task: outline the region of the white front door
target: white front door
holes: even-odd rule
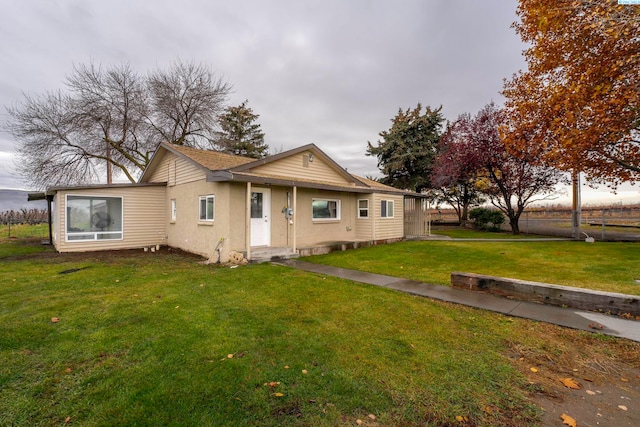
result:
[[[270,189],[257,189],[253,188],[251,195],[251,246],[269,246],[271,230],[270,225]]]

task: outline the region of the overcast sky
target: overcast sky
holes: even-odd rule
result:
[[[442,105],[445,118],[452,120],[465,111],[474,114],[491,100],[502,103],[500,92],[504,79],[526,66],[521,53],[524,47],[511,25],[515,19],[516,0],[323,0],[255,1],[183,0],[0,0],[0,119],[6,120],[5,107],[21,102],[23,93],[33,95],[63,88],[63,81],[75,64],[130,64],[142,74],[177,60],[207,64],[235,87],[229,105],[237,105],[248,98],[271,148],[281,151],[313,142],[349,171],[359,175],[377,175],[376,159],[365,156],[367,141],[376,142],[380,131],[388,129],[399,108],[414,108],[418,102],[434,107]],[[15,142],[6,133],[0,133],[0,188],[27,188],[14,171]]]

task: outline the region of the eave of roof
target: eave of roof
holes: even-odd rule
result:
[[[102,189],[121,188],[144,187],[166,186],[166,182],[160,182],[156,183],[125,183],[105,184],[101,184],[78,186],[67,186],[51,187],[46,189],[45,195],[50,195],[54,194],[59,191],[82,190]]]
[[[286,151],[261,159],[256,160],[250,163],[245,164],[229,169],[235,172],[243,172],[263,165],[268,164],[293,155],[307,151],[311,151],[316,155],[320,157],[325,161],[337,172],[342,176],[356,185],[363,184],[357,177],[351,174],[314,144],[309,144]]]
[[[394,188],[384,185],[376,187],[364,185],[342,185],[310,180],[293,179],[286,177],[257,174],[253,173],[230,171],[212,171],[207,174],[207,182],[251,182],[252,184],[307,188],[335,191],[369,194],[374,193],[404,195],[402,196],[424,197],[424,195]]]

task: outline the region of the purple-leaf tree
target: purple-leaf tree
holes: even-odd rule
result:
[[[527,206],[537,201],[551,199],[556,185],[563,180],[563,175],[557,169],[534,162],[539,154],[539,149],[533,144],[508,152],[498,129],[504,122],[504,112],[499,109],[492,102],[479,111],[475,117],[470,121],[469,136],[465,145],[460,147],[466,155],[476,159],[483,169],[482,175],[478,183],[482,192],[487,195],[492,204],[507,216],[513,234],[520,234],[518,222],[522,213]]]
[[[449,124],[438,145],[438,152],[431,173],[431,183],[438,200],[446,202],[454,208],[461,223],[465,223],[468,219],[469,208],[485,202],[478,188],[478,181],[483,169],[479,157],[464,148],[470,146],[472,117],[467,113],[459,116],[454,122]]]

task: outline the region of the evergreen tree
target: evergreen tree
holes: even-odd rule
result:
[[[255,114],[251,108],[247,107],[248,100],[245,100],[241,105],[233,107],[227,107],[220,119],[221,135],[217,143],[221,150],[226,153],[259,159],[267,156],[269,147],[264,141],[264,135],[259,124],[255,122],[260,116]]]
[[[378,157],[378,166],[385,176],[380,181],[385,184],[404,189],[420,192],[430,186],[430,175],[433,162],[437,152],[437,148],[441,135],[442,124],[444,120],[441,114],[442,107],[433,110],[428,106],[422,114],[422,107],[419,103],[415,109],[399,110],[397,114],[392,121],[392,127],[387,131],[383,131],[378,134],[383,138],[378,141],[378,146],[373,146],[369,141],[366,155]]]

